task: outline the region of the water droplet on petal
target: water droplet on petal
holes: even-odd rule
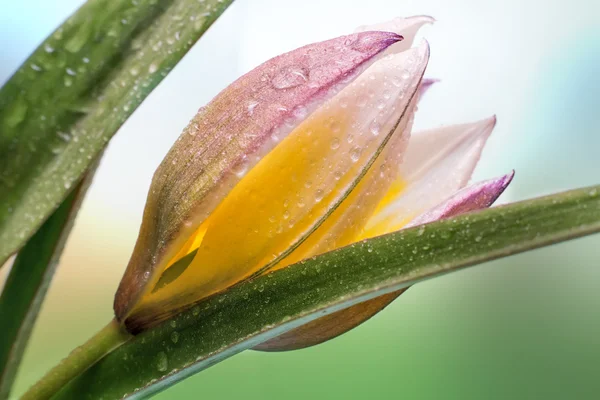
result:
[[[398,76],[392,76],[391,79],[392,84],[397,87],[401,87],[403,82]]]
[[[254,110],[259,104],[259,102],[252,100],[248,103],[247,108],[248,114],[251,115],[253,114]]]
[[[350,46],[354,44],[358,39],[358,34],[351,34],[353,35],[348,35],[344,40],[344,45],[346,46]]]
[[[330,148],[333,150],[337,150],[340,146],[340,142],[339,138],[336,137],[331,140]]]
[[[242,178],[247,173],[248,169],[248,163],[245,161],[243,161],[238,164],[234,166],[232,170],[237,177]]]
[[[372,135],[377,136],[379,135],[381,129],[381,125],[376,121],[372,121],[372,122],[370,125],[370,131]]]
[[[320,202],[323,199],[324,195],[324,191],[320,189],[318,189],[315,193],[315,200],[316,202]]]
[[[352,149],[350,153],[350,157],[353,162],[357,162],[360,158],[361,154],[361,149],[357,147],[356,147]]]
[[[286,89],[296,87],[305,83],[308,79],[308,73],[306,69],[302,67],[296,66],[288,66],[283,68],[275,75],[271,81],[274,88],[279,89]]]

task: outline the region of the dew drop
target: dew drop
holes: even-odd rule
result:
[[[234,166],[232,170],[237,177],[242,178],[247,173],[248,169],[248,163],[246,162],[242,162]]]
[[[353,35],[348,35],[344,40],[344,45],[346,46],[350,46],[354,44],[358,39],[358,34],[351,34]]]
[[[357,35],[357,40],[356,40],[349,46],[353,49],[359,52],[364,53],[370,51],[373,44],[373,40],[375,40],[370,36],[366,35],[362,35],[362,36]]]
[[[308,113],[308,112],[306,108],[307,107],[299,106],[295,108],[293,112],[295,118],[299,120],[305,119]]]
[[[350,155],[350,157],[353,162],[357,162],[360,158],[361,154],[361,150],[359,147],[355,147],[351,150]]]
[[[336,137],[331,140],[330,148],[333,150],[337,150],[340,146],[340,142],[339,138]]]
[[[356,100],[356,105],[360,108],[365,107],[368,101],[368,98],[364,95],[360,95]]]
[[[275,89],[286,89],[296,87],[305,83],[308,79],[308,73],[305,68],[297,66],[288,66],[281,69],[273,78],[271,81],[271,83]]]
[[[259,104],[259,102],[253,100],[248,103],[247,108],[248,114],[251,115],[253,114],[254,110]]]
[[[175,331],[173,332],[172,332],[171,336],[171,340],[175,345],[178,341],[179,339],[179,333]]]
[[[324,191],[320,189],[317,189],[315,193],[315,200],[316,202],[320,202],[323,199],[324,195]]]
[[[168,366],[168,360],[167,356],[165,352],[162,351],[157,354],[156,361],[156,366],[158,370],[158,371],[163,372],[167,370]]]
[[[398,76],[392,76],[391,81],[393,85],[397,87],[401,87],[403,82]]]
[[[151,73],[155,73],[158,69],[158,65],[155,63],[151,63],[149,67],[148,68],[148,72]]]
[[[376,121],[372,121],[372,122],[369,129],[372,135],[377,136],[379,135],[381,129],[381,125]]]
[[[335,121],[331,121],[330,126],[329,124],[330,129],[333,133],[337,133],[340,131],[341,127],[339,123],[340,122],[333,120]]]

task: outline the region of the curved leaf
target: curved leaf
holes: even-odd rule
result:
[[[166,75],[233,0],[90,0],[43,42],[0,91],[0,265],[29,239],[81,179],[86,170],[117,130],[151,91]]]
[[[91,182],[99,161],[99,159],[88,171],[81,183],[72,191],[59,207],[33,236],[19,253],[12,266],[3,291],[0,295],[0,326],[2,326],[3,339],[0,343],[0,400],[8,398],[24,351],[29,339],[38,314],[57,266],[68,236],[71,230],[83,199]]]
[[[115,350],[68,384],[54,399],[95,399],[146,398],[189,376],[240,352],[320,317],[379,296],[396,291],[420,281],[483,262],[600,231],[600,186],[563,193],[492,209],[401,231],[361,242],[305,261],[238,285],[223,293],[211,297],[158,326],[139,335]]]

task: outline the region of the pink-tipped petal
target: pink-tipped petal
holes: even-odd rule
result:
[[[411,47],[420,28],[427,24],[432,24],[436,21],[433,17],[422,15],[420,16],[414,16],[406,18],[398,17],[392,20],[381,23],[370,25],[361,26],[354,32],[379,31],[384,31],[393,32],[403,36],[404,40],[400,43],[393,45],[386,52],[396,53],[404,51]]]
[[[356,305],[318,319],[259,345],[253,349],[264,351],[284,351],[304,348],[320,344],[344,333],[366,321],[387,306],[409,288],[405,288],[395,292],[390,293]],[[413,220],[405,227],[407,228],[473,211],[491,206],[502,193],[510,183],[514,175],[514,171],[507,175],[472,185],[460,191],[442,203]]]
[[[152,182],[137,243],[115,298],[115,310],[118,320],[124,320],[143,295],[149,291],[169,261],[244,175],[284,137],[303,121],[311,112],[349,84],[387,48],[402,39],[398,34],[389,32],[364,32],[309,45],[271,59],[240,78],[225,89],[195,116],[157,169]]]
[[[514,170],[510,173],[500,177],[480,182],[469,186],[461,190],[440,204],[417,217],[407,224],[405,228],[408,228],[455,216],[469,212],[478,210],[490,207],[504,191],[511,182],[514,176]]]
[[[431,208],[464,187],[468,182],[479,159],[484,146],[496,123],[494,116],[474,123],[449,126],[416,133],[411,136],[404,161],[400,167],[399,179],[369,222],[365,234],[367,238],[403,228],[407,222]]]
[[[421,99],[430,89],[433,85],[439,82],[440,82],[439,79],[428,78],[424,78],[421,83],[419,95]]]

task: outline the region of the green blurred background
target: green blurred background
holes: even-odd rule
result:
[[[466,121],[498,113],[499,124],[476,171],[476,178],[495,176],[516,168],[517,177],[502,201],[507,202],[579,186],[600,183],[600,133],[598,127],[600,104],[600,47],[599,2],[590,0],[555,1],[526,1],[372,0],[352,3],[341,0],[302,1],[238,0],[133,116],[113,140],[82,209],[30,342],[18,379],[15,394],[19,394],[50,367],[112,318],[112,298],[134,243],[150,178],[165,152],[197,109],[235,78],[267,58],[302,44],[352,31],[358,25],[386,20],[396,15],[431,14],[439,21],[425,32],[433,51],[428,75],[443,80],[424,100],[416,120],[419,127]],[[301,351],[277,354],[245,352],[185,381],[157,396],[163,399],[234,398],[263,399],[355,399],[378,398],[445,399],[600,399],[600,235],[490,263],[415,286],[371,321],[331,342]],[[34,48],[56,25],[81,4],[81,0],[3,2],[0,8],[0,82],[5,81]]]

